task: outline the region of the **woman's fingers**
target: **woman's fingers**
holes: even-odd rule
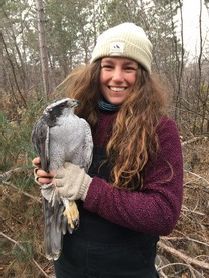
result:
[[[41,161],[40,157],[36,157],[32,160],[32,164],[36,167],[40,167],[41,165]]]
[[[47,173],[47,172],[41,169],[38,169],[36,172],[37,176],[39,176],[39,178],[53,178],[54,176],[55,175],[51,172]]]
[[[55,173],[56,172],[51,172],[49,173],[40,168],[41,166],[41,161],[40,157],[35,157],[32,161],[33,164],[36,168],[35,169],[35,178],[38,183],[42,184],[46,184],[51,183],[54,177]]]
[[[43,178],[39,177],[38,180],[39,183],[44,184],[48,184],[52,182],[52,178]]]
[[[39,185],[48,184],[52,182],[54,175],[52,173],[48,173],[41,169],[37,168],[35,170],[35,179],[36,181]]]

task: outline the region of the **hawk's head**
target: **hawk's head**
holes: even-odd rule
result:
[[[52,104],[48,105],[44,111],[44,115],[46,116],[47,120],[47,122],[55,123],[57,118],[58,118],[61,116],[69,115],[69,113],[74,113],[74,109],[77,105],[78,107],[79,102],[78,100],[67,98],[53,102]]]

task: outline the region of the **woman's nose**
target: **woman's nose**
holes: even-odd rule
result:
[[[112,80],[113,80],[117,82],[120,82],[124,80],[124,76],[122,70],[120,69],[116,69],[113,71]]]

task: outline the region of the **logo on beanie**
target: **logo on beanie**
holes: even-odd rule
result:
[[[124,52],[124,43],[122,42],[114,42],[110,44],[110,54],[119,54]]]

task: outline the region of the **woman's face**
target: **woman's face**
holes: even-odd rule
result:
[[[135,83],[138,67],[138,63],[133,60],[126,58],[110,57],[102,58],[101,63],[100,78],[100,82],[101,92],[104,98],[110,103],[118,105],[122,104],[132,90]]]

